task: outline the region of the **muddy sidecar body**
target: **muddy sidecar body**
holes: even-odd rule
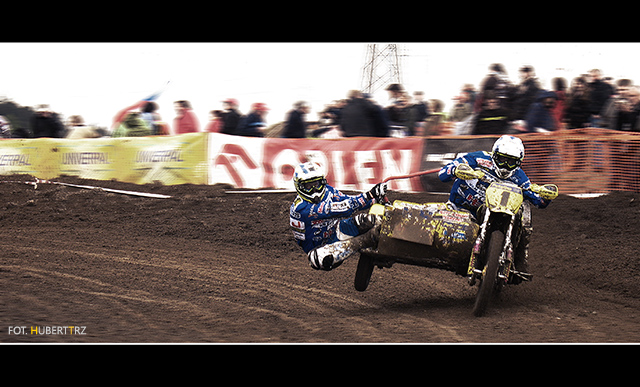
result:
[[[368,287],[374,267],[388,268],[397,263],[447,270],[462,275],[467,275],[471,253],[479,231],[479,226],[470,213],[449,208],[446,203],[414,203],[396,200],[392,205],[374,205],[370,212],[383,216],[378,246],[361,250],[354,284],[357,291],[364,291]]]

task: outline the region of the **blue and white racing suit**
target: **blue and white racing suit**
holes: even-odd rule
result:
[[[498,177],[490,152],[480,151],[469,153],[454,160],[442,168],[439,172],[439,177],[442,182],[447,182],[456,178],[454,171],[457,166],[464,163],[475,169],[480,168],[484,173],[489,175],[499,181],[508,181],[514,183],[523,189],[524,198],[538,208],[545,208],[550,204],[550,200],[546,200],[536,193],[527,190],[531,185],[529,178],[520,167],[509,178],[505,179]],[[477,216],[477,209],[484,203],[486,190],[490,183],[479,180],[468,180],[456,179],[450,193],[449,201],[459,208],[463,208],[472,212],[473,216]]]
[[[299,195],[290,207],[290,224],[296,241],[307,254],[315,248],[359,235],[358,229],[351,215],[358,211],[367,209],[374,203],[373,199],[368,199],[365,192],[354,196],[346,195],[327,184],[325,195],[318,204],[303,200]]]
[[[444,182],[450,181],[456,177],[454,173],[456,167],[464,162],[475,169],[479,168],[486,174],[499,181],[508,181],[514,183],[523,189],[525,201],[521,218],[522,226],[522,235],[516,248],[514,261],[517,272],[528,273],[528,248],[532,231],[530,208],[528,202],[539,208],[546,208],[552,201],[544,199],[538,194],[527,190],[531,185],[529,178],[521,168],[517,168],[513,174],[507,179],[501,179],[498,175],[490,153],[483,151],[477,151],[465,155],[454,160],[442,168],[439,173],[440,180]],[[472,180],[456,179],[451,190],[449,200],[454,206],[468,210],[477,218],[477,210],[484,203],[487,189],[490,183],[476,179]],[[515,275],[511,283],[518,283],[522,280]]]

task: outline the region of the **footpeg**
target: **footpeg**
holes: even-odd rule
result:
[[[513,270],[512,273],[513,275],[519,277],[521,280],[526,281],[532,281],[533,275],[529,273]]]

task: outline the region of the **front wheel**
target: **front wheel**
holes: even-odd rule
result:
[[[366,253],[361,253],[358,263],[355,276],[354,285],[356,290],[362,292],[366,290],[369,284],[370,280],[374,267],[374,258]]]
[[[486,257],[486,266],[476,298],[473,310],[473,314],[478,317],[483,316],[489,303],[489,302],[493,295],[496,283],[499,266],[499,259],[504,245],[505,237],[503,232],[499,230],[495,230],[490,235]]]

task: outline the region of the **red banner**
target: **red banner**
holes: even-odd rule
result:
[[[419,172],[424,140],[417,138],[398,139],[394,138],[366,138],[327,140],[303,139],[276,139],[272,138],[258,139],[212,134],[209,140],[209,184],[226,183],[239,188],[264,188],[293,189],[292,179],[295,166],[308,160],[316,161],[325,168],[327,180],[330,185],[342,190],[364,191],[388,177]],[[422,191],[419,178],[396,180],[389,182],[389,189],[400,191]]]

